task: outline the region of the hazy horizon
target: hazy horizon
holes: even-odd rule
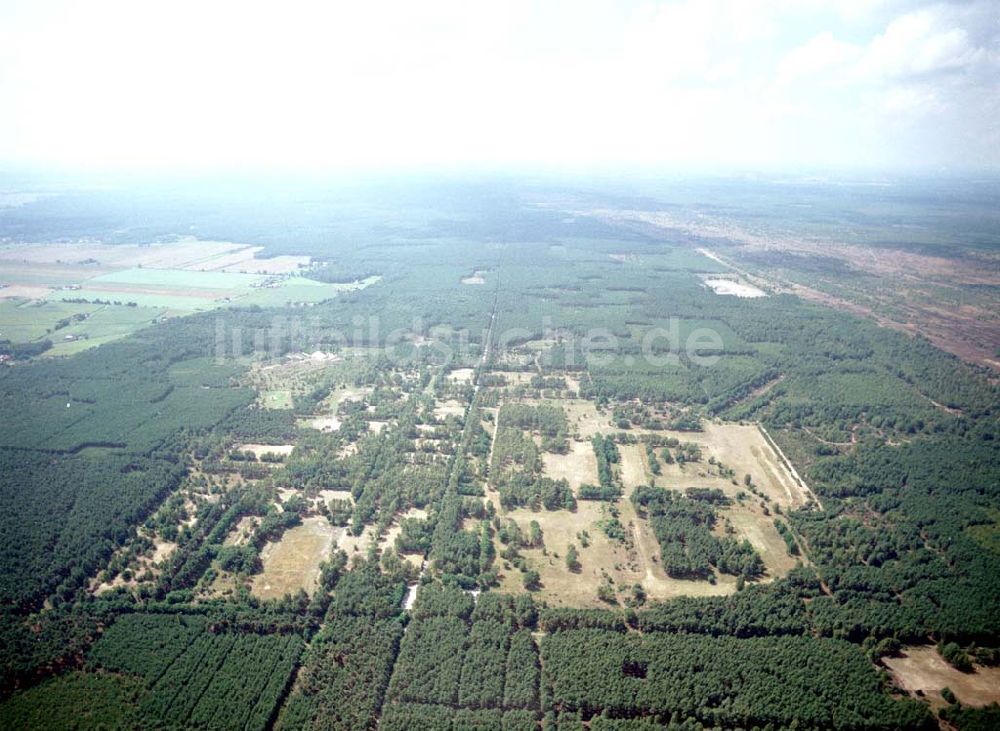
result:
[[[963,171],[1000,171],[1000,18],[990,1],[959,3],[753,0],[749,1],[474,3],[283,4],[280,9],[257,3],[138,5],[117,0],[95,4],[15,0],[0,7],[0,93],[9,105],[0,122],[0,167],[49,171],[285,171],[329,173],[477,170],[578,174],[666,174]]]

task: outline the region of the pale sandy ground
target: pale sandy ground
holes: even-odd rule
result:
[[[717,294],[722,295],[729,295],[744,298],[757,298],[766,297],[767,295],[764,291],[754,286],[747,283],[726,279],[707,279],[703,282]]]
[[[305,519],[302,524],[286,531],[278,542],[267,542],[260,554],[264,572],[254,577],[251,590],[254,595],[264,599],[280,598],[287,593],[295,594],[301,588],[311,595],[317,589],[320,572],[320,563],[328,557],[337,534],[343,530],[332,526],[324,516],[314,516]]]
[[[475,370],[472,368],[459,368],[453,370],[448,373],[447,378],[450,381],[464,384],[471,383]]]
[[[964,673],[947,664],[933,645],[905,647],[900,657],[885,657],[882,661],[889,669],[897,685],[913,695],[919,689],[936,704],[946,705],[939,691],[947,686],[961,703],[971,706],[984,706],[994,702],[1000,702],[1000,667],[975,666],[975,672]]]
[[[638,516],[629,498],[636,487],[651,484],[681,490],[687,487],[718,487],[732,497],[744,489],[741,477],[749,472],[758,488],[785,507],[804,505],[809,494],[799,487],[756,427],[734,424],[706,424],[704,433],[660,433],[702,445],[703,461],[684,465],[662,465],[662,475],[654,478],[647,461],[645,445],[620,445],[620,474],[625,491],[616,505],[628,537],[624,544],[609,540],[598,524],[611,515],[607,504],[580,500],[576,512],[518,509],[504,514],[495,491],[489,489],[487,497],[504,517],[513,519],[526,531],[533,520],[541,525],[546,549],[523,549],[521,553],[541,576],[546,599],[556,606],[598,607],[597,590],[607,574],[619,588],[641,583],[650,599],[659,600],[680,596],[726,595],[735,591],[736,577],[718,574],[716,582],[676,580],[666,575],[659,561],[660,549],[648,521]],[[775,514],[766,515],[758,497],[750,495],[744,504],[736,503],[721,510],[716,532],[722,536],[728,519],[738,540],[747,539],[761,555],[766,567],[765,582],[784,575],[797,564],[774,525]],[[573,440],[570,455],[543,455],[546,475],[555,478],[565,477],[576,488],[583,482],[597,483],[596,462],[590,442]],[[613,431],[607,419],[590,402],[561,402],[570,417],[570,424],[584,434]],[[498,558],[503,591],[523,592],[519,570],[503,568],[503,560]],[[565,553],[570,543],[577,546],[582,567],[578,573],[570,572],[564,562]],[[719,475],[719,468],[707,462],[711,455],[736,471],[739,484]],[[583,549],[580,534],[586,530],[591,545]],[[504,548],[497,542],[498,554]]]
[[[236,447],[235,449],[242,452],[249,451],[255,454],[259,458],[264,454],[278,454],[284,456],[290,455],[296,446],[290,444],[282,445],[248,444],[243,444]]]
[[[229,242],[201,241],[187,236],[175,242],[156,244],[136,244],[114,245],[94,243],[33,244],[0,246],[0,260],[47,264],[60,264],[74,265],[87,260],[97,260],[93,267],[130,268],[134,267],[184,269],[192,271],[220,271],[277,274],[296,272],[311,262],[310,256],[280,256],[269,258],[256,258],[264,247]]]
[[[0,288],[0,299],[12,299],[16,298],[31,299],[44,299],[53,292],[53,289],[43,286],[21,285],[13,284]],[[2,281],[2,273],[0,273],[0,281]]]
[[[597,484],[598,480],[597,469],[597,461],[591,443],[586,441],[571,440],[569,453],[565,455],[549,453],[543,453],[544,475],[553,479],[566,479],[575,492],[584,483]]]

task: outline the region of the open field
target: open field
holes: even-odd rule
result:
[[[450,416],[462,417],[465,412],[465,405],[457,400],[447,400],[434,406],[434,415],[439,419],[444,419]]]
[[[253,286],[262,282],[264,278],[259,275],[224,272],[209,272],[172,269],[132,268],[100,275],[89,280],[91,287],[108,285],[109,290],[114,290],[116,285],[128,287],[158,289],[162,288],[171,290],[175,289],[205,291],[207,296],[211,296],[214,290],[237,290]]]
[[[166,314],[165,309],[154,307],[129,307],[113,306],[101,306],[84,320],[74,322],[57,332],[53,338],[53,348],[44,355],[57,356],[70,355],[77,352],[125,337],[138,330],[155,323]],[[87,305],[74,305],[81,308]]]
[[[530,566],[540,574],[542,589],[546,601],[555,606],[606,608],[607,604],[598,599],[597,592],[606,575],[611,577],[616,588],[628,590],[635,584],[641,584],[651,599],[666,599],[678,596],[704,596],[728,594],[735,591],[735,578],[723,575],[714,585],[706,581],[688,581],[673,579],[666,575],[659,562],[659,547],[646,522],[636,518],[630,502],[623,500],[618,503],[627,535],[625,543],[614,542],[599,528],[599,522],[610,515],[606,504],[596,501],[579,501],[577,511],[532,511],[525,509],[510,511],[504,515],[516,521],[526,533],[532,520],[538,522],[543,532],[546,555],[541,548],[524,548],[519,551]],[[516,568],[505,569],[501,558],[497,560],[502,575],[501,589],[511,593],[524,593],[519,572]],[[577,546],[581,568],[578,573],[567,569],[564,556],[570,544]],[[587,531],[589,546],[583,548],[579,535]],[[503,545],[497,542],[497,553],[503,550]]]
[[[327,558],[339,530],[331,525],[324,516],[314,516],[305,519],[302,524],[286,531],[279,541],[266,544],[261,552],[264,573],[254,578],[252,589],[253,594],[263,599],[279,598],[288,592],[293,594],[302,589],[311,595],[316,588],[320,571],[320,563]]]
[[[159,320],[166,312],[163,308],[135,307],[54,301],[14,299],[0,299],[0,340],[24,343],[48,339],[54,346],[44,354],[50,356],[69,355],[128,335]]]
[[[940,693],[941,688],[949,688],[961,703],[970,706],[982,706],[1000,702],[1000,667],[975,666],[975,672],[966,673],[955,669],[942,658],[934,646],[914,646],[905,648],[899,657],[885,657],[882,661],[889,669],[897,685],[911,694],[921,691],[937,704],[946,705]]]
[[[254,453],[259,459],[262,455],[270,453],[285,456],[290,455],[296,446],[291,444],[279,445],[253,444],[242,444],[235,447],[236,450],[245,452],[248,451]]]
[[[14,342],[30,342],[50,335],[58,322],[77,314],[88,316],[102,307],[98,305],[81,305],[58,302],[42,302],[19,299],[0,300],[0,340],[10,340]],[[57,332],[56,337],[62,336]]]
[[[767,296],[766,292],[746,282],[731,279],[721,278],[710,278],[704,280],[705,285],[709,287],[715,294],[734,296],[744,298],[757,298]]]
[[[636,444],[634,445],[623,445],[619,447],[621,458],[621,480],[629,495],[636,487],[651,484],[651,475],[646,465],[645,452],[643,445]]]
[[[310,257],[282,256],[269,259],[254,258],[263,248],[223,242],[207,242],[183,239],[177,242],[145,245],[62,244],[0,246],[0,300],[14,298],[61,300],[66,298],[129,303],[183,314],[234,304],[268,306],[297,306],[312,305],[335,297],[342,292],[370,286],[381,278],[375,275],[355,282],[325,283],[299,276],[299,272],[311,262]]]
[[[597,467],[597,461],[591,443],[586,441],[571,440],[570,445],[570,451],[565,455],[546,452],[542,453],[545,476],[556,480],[566,479],[575,492],[583,483],[596,484],[598,480]]]
[[[702,460],[683,464],[661,464],[662,475],[654,476],[648,462],[644,444],[619,444],[620,462],[617,468],[625,495],[614,504],[580,500],[576,511],[501,510],[497,493],[491,489],[487,495],[502,516],[513,519],[527,532],[531,520],[540,523],[546,547],[520,550],[532,568],[539,572],[545,598],[559,606],[606,607],[597,597],[598,588],[609,576],[616,587],[628,590],[640,583],[650,599],[658,600],[681,596],[725,595],[736,591],[736,577],[717,573],[715,583],[670,578],[660,564],[660,547],[647,520],[637,515],[629,497],[637,487],[650,484],[683,491],[687,487],[721,488],[734,502],[720,510],[716,534],[723,536],[728,523],[736,540],[748,539],[764,561],[766,572],[762,582],[781,577],[795,566],[798,559],[789,555],[785,542],[774,525],[774,515],[768,515],[751,494],[742,502],[735,499],[738,493],[746,493],[742,475],[751,473],[755,486],[784,508],[805,506],[809,494],[796,483],[757,426],[706,422],[704,432],[657,432],[662,436],[675,436],[682,442],[694,442],[702,448]],[[589,440],[573,439],[567,455],[542,453],[545,475],[554,479],[566,478],[575,492],[582,483],[598,483],[596,458]],[[577,399],[555,401],[567,411],[570,428],[579,430],[581,437],[617,431],[592,402]],[[600,524],[611,517],[614,508],[626,534],[624,542],[608,538]],[[512,567],[501,570],[504,591],[522,591],[519,571]],[[582,569],[574,573],[568,569],[563,558],[570,543],[577,547]],[[738,485],[716,464],[708,463],[710,457],[736,472]],[[584,549],[581,539],[586,530],[588,546]],[[498,554],[504,548],[497,542]]]
[[[571,433],[575,432],[582,439],[587,440],[599,433],[607,434],[617,430],[612,424],[608,414],[599,412],[595,404],[591,401],[583,399],[569,399],[558,401],[558,405],[562,406],[566,414],[569,428]]]
[[[757,426],[704,422],[703,432],[660,432],[665,435],[677,437],[681,442],[693,442],[703,449],[703,460],[697,463],[664,465],[662,474],[656,478],[655,485],[675,489],[695,486],[720,488],[732,496],[742,488],[743,475],[750,474],[754,484],[784,509],[805,506],[812,494],[793,477]],[[730,479],[719,476],[717,470],[706,462],[711,455],[733,471],[739,486],[734,486]]]
[[[485,277],[486,271],[476,270],[472,275],[464,277],[460,280],[461,284],[468,285],[481,285],[486,283]]]
[[[116,245],[93,243],[37,244],[0,246],[0,262],[13,261],[37,264],[65,264],[84,263],[88,266],[114,268],[144,267],[148,268],[185,269],[192,271],[223,271],[277,274],[290,273],[310,264],[310,257],[298,256],[280,256],[269,258],[257,258],[263,247],[228,242],[206,241],[185,237],[173,242],[150,244]]]
[[[363,401],[372,389],[368,387],[362,387],[347,386],[334,389],[322,402],[311,417],[300,419],[300,425],[321,431],[335,431],[340,428],[342,421],[337,415],[338,408],[342,403],[350,401]]]
[[[448,373],[448,380],[456,383],[460,383],[464,384],[471,383],[474,373],[474,368],[456,368]]]

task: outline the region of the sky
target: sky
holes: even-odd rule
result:
[[[386,169],[420,167],[535,167],[573,170],[630,168],[684,170],[851,168],[901,170],[1000,169],[1000,1],[932,3],[885,0],[681,0],[671,2],[476,0],[269,2],[214,0],[0,0],[0,165],[145,169]]]

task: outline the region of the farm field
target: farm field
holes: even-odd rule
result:
[[[29,342],[51,335],[61,321],[68,320],[72,321],[74,315],[88,316],[103,308],[99,305],[85,305],[57,302],[34,301],[22,299],[2,299],[0,303],[0,340],[8,340],[16,342]],[[65,322],[64,327],[69,326],[71,322]],[[63,333],[57,333],[57,337]]]
[[[48,245],[0,245],[0,339],[21,343],[38,342],[63,318],[100,312],[92,321],[61,332],[49,355],[68,355],[126,336],[164,315],[183,315],[232,305],[272,307],[312,305],[375,284],[381,277],[373,275],[350,282],[327,283],[300,276],[312,259],[308,257],[254,258],[263,248],[226,243],[185,239],[169,243],[142,245],[68,244]],[[36,305],[42,301],[45,307],[29,312],[19,311],[25,304]]]

